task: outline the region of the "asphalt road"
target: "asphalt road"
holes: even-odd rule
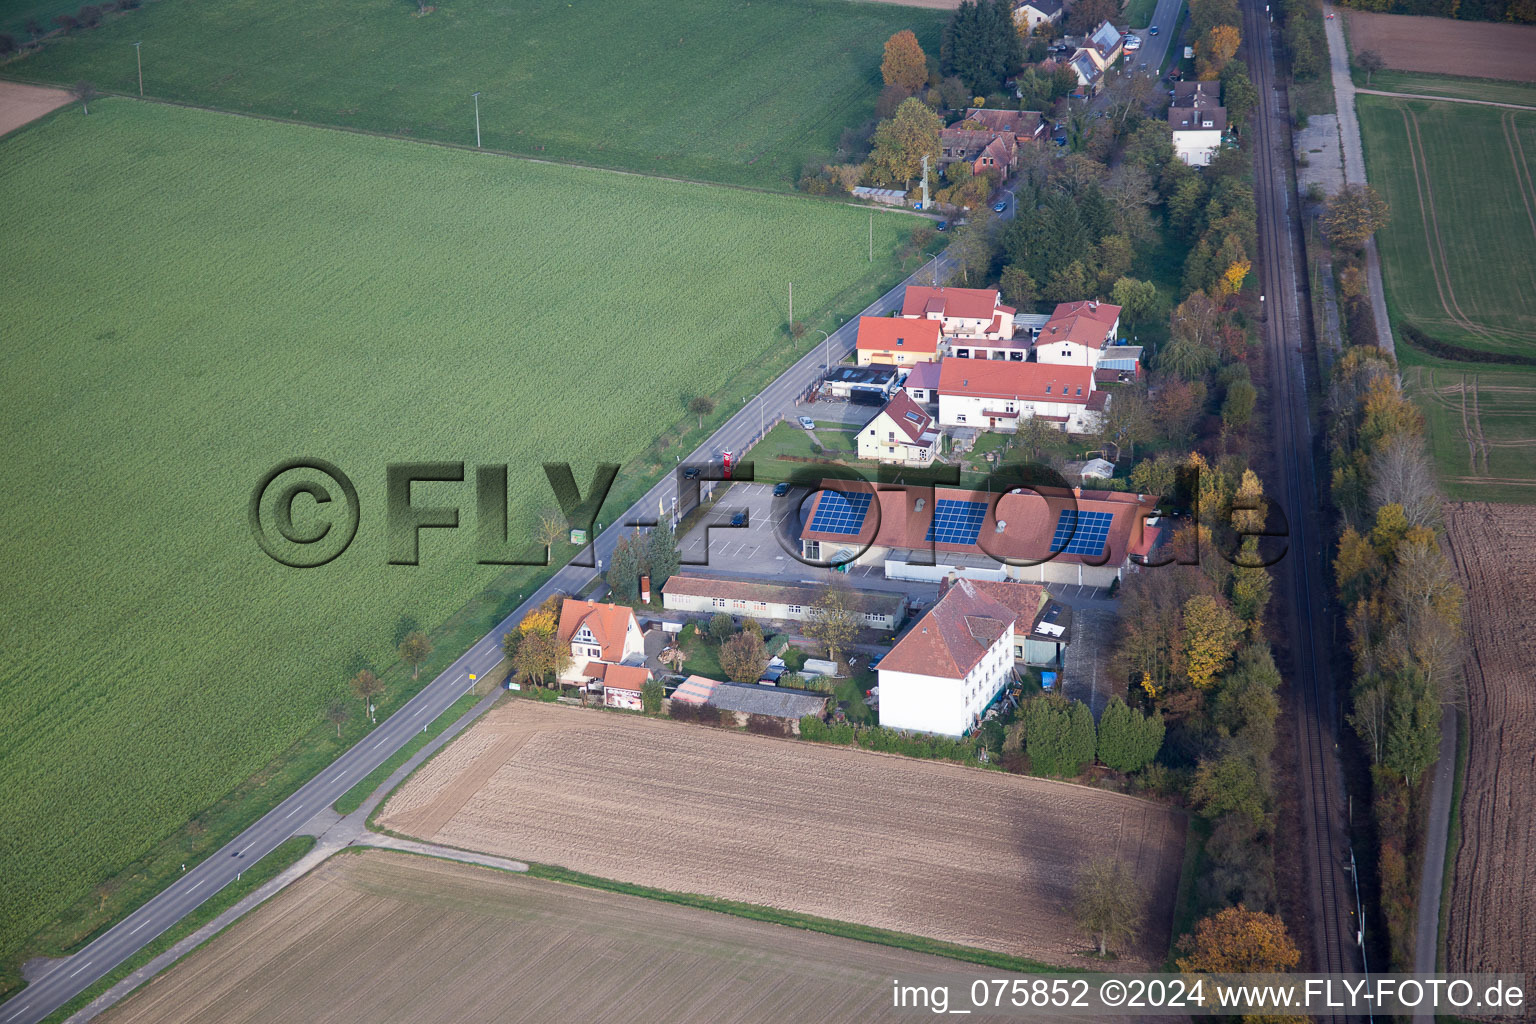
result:
[[[1357,973],[1361,968],[1353,884],[1342,869],[1350,855],[1342,771],[1337,755],[1338,705],[1329,665],[1330,649],[1319,631],[1327,629],[1328,579],[1313,426],[1310,421],[1307,382],[1310,368],[1300,345],[1308,321],[1298,284],[1300,238],[1295,195],[1287,173],[1291,156],[1289,109],[1276,84],[1274,36],[1264,11],[1264,0],[1246,0],[1243,6],[1253,76],[1260,100],[1255,116],[1255,186],[1260,248],[1260,283],[1266,309],[1263,334],[1270,353],[1275,443],[1281,471],[1275,496],[1289,529],[1289,548],[1281,564],[1283,584],[1275,593],[1286,613],[1293,642],[1289,647],[1298,739],[1298,781],[1303,833],[1301,842],[1312,899],[1312,971]]]
[[[389,757],[474,685],[468,675],[485,673],[501,660],[500,638],[551,593],[577,593],[599,574],[593,568],[569,564],[376,729],[218,852],[189,868],[172,884],[72,956],[64,958],[0,1006],[0,1024],[34,1024],[44,1019],[188,914],[289,837],[314,814],[326,808]],[[720,451],[743,452],[777,416],[796,416],[795,402],[823,375],[825,362],[839,363],[854,347],[858,323],[856,316],[824,340],[817,338],[805,355],[734,415],[688,457],[687,463],[717,462]],[[605,565],[627,523],[655,520],[659,501],[668,508],[684,482],[679,471],[658,483],[617,519],[599,518],[606,526],[594,541],[598,565]],[[899,307],[906,283],[925,284],[954,270],[954,262],[942,253],[864,310],[861,315],[883,315]],[[1000,220],[1012,217],[1012,200]]]
[[[1159,0],[1149,25],[1135,32],[1143,39],[1141,50],[1127,56],[1135,68],[1144,62],[1150,71],[1156,73],[1162,68],[1164,59],[1176,36],[1176,24],[1184,0]],[[1159,30],[1157,35],[1151,35],[1145,29],[1155,25]]]

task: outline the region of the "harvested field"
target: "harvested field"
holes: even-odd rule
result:
[[[1460,843],[1455,863],[1445,953],[1448,972],[1521,972],[1536,977],[1536,750],[1530,741],[1536,730],[1536,623],[1512,596],[1528,594],[1536,585],[1536,508],[1484,503],[1456,503],[1446,505],[1447,528],[1454,557],[1467,591],[1472,650],[1467,666],[1470,739],[1460,817]]]
[[[1349,37],[1351,51],[1374,50],[1380,54],[1389,69],[1531,82],[1536,80],[1536,63],[1530,56],[1536,48],[1536,25],[1462,21],[1431,17],[1386,14],[1347,10]]]
[[[371,852],[335,857],[100,1019],[105,1024],[232,1024],[323,1019],[331,1024],[395,1022],[458,1024],[467,1020],[569,1021],[770,1024],[781,1022],[910,1020],[913,1012],[888,1013],[891,978],[965,970],[954,961],[714,913],[397,853]]]
[[[775,739],[631,716],[516,701],[494,710],[426,766],[385,806],[378,823],[396,832],[646,886],[760,904],[1068,965],[1083,946],[1066,908],[1076,868],[1092,853],[1113,852],[1127,861],[1146,885],[1152,902],[1140,947],[1118,961],[1122,969],[1144,968],[1167,955],[1172,904],[1183,852],[1183,817],[1168,808],[1126,796],[1071,785],[808,742]]]
[[[0,137],[69,102],[72,98],[70,93],[64,90],[41,87],[12,82],[0,81]]]

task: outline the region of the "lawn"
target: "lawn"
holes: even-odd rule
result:
[[[1532,158],[1536,156],[1536,114],[1469,105],[1361,96],[1358,101],[1369,178],[1390,204],[1393,219],[1378,235],[1387,300],[1409,388],[1426,414],[1435,461],[1448,496],[1470,500],[1536,501],[1536,475],[1530,456],[1536,437],[1536,368],[1454,358],[1457,352],[1526,358],[1536,356],[1536,189],[1531,185]],[[1407,322],[1449,349],[1434,354],[1414,349],[1402,329]]]
[[[814,319],[857,307],[891,282],[906,217],[876,217],[876,262],[867,262],[865,211],[805,199],[551,165],[114,98],[62,112],[9,137],[0,148],[0,277],[6,284],[3,434],[9,441],[4,482],[7,644],[0,656],[0,840],[6,880],[0,891],[0,960],[12,963],[29,936],[73,907],[119,897],[118,884],[95,890],[307,735],[335,736],[320,715],[360,664],[389,667],[399,621],[447,628],[424,679],[517,601],[538,572],[475,564],[474,483],[416,485],[416,503],[460,505],[464,529],[425,533],[419,567],[386,565],[384,465],[412,459],[510,464],[512,536],[526,538],[538,508],[553,504],[539,463],[569,459],[583,489],[597,461],[641,465],[656,437],[694,431],[685,396],[734,389],[788,361],[780,286],[793,272],[798,314]],[[259,478],[282,459],[324,457],[350,474],[360,492],[361,526],[349,551],[321,569],[290,570],[265,557],[252,539],[245,506]],[[396,670],[389,675],[392,700],[411,684]],[[618,487],[634,493],[644,480],[622,475]]]
[[[144,8],[56,42],[5,70],[16,77],[66,84],[87,78],[102,90],[137,93],[133,41],[143,41],[145,94],[180,102],[474,146],[476,90],[484,147],[551,159],[777,189],[790,188],[805,162],[831,156],[843,129],[873,116],[884,39],[899,29],[913,28],[929,52],[936,52],[943,11],[838,0],[671,0],[641,8],[603,3],[539,3],[532,0],[444,0],[426,17],[405,0],[341,0],[319,5],[287,0],[155,0]]]
[[[1443,75],[1385,69],[1374,73],[1367,84],[1366,75],[1357,69],[1352,76],[1357,87],[1396,92],[1483,100],[1536,107],[1536,84],[1512,81]]]

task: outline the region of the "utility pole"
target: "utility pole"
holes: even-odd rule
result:
[[[478,98],[482,94],[478,91],[472,94],[474,100],[475,110],[476,142],[477,148],[481,148],[481,137],[480,122],[478,110]]]
[[[138,74],[139,94],[142,99],[144,94],[143,87],[141,46],[142,41],[134,43],[138,68]]]
[[[930,205],[928,185],[928,173],[929,157],[925,153],[922,158],[922,198],[923,208],[925,212],[930,209]]]
[[[869,212],[869,262],[872,262],[872,209]]]
[[[792,329],[794,324],[793,307],[793,286],[792,281],[789,284],[789,321]]]

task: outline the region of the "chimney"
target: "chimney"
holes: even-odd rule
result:
[[[651,600],[651,592],[650,579],[649,575],[642,575],[640,579],[640,595],[643,603],[649,604]]]
[[[941,600],[947,593],[951,583],[951,576],[946,576],[940,579],[938,597]]]

